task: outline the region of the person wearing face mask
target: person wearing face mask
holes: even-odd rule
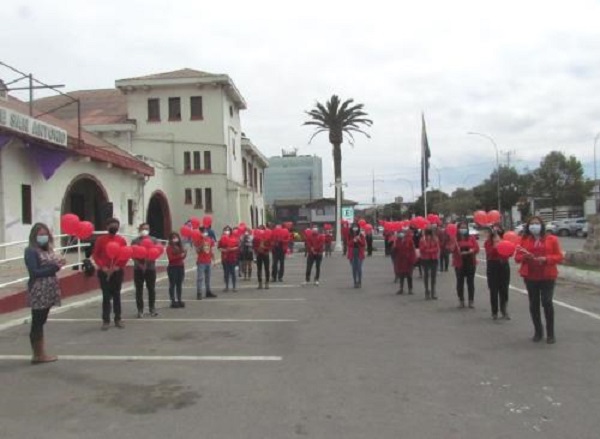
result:
[[[500,310],[503,319],[510,320],[510,317],[507,311],[508,296],[510,280],[510,273],[509,258],[503,256],[498,253],[497,248],[498,243],[502,240],[504,232],[500,225],[496,224],[490,228],[489,235],[484,244],[486,256],[486,274],[488,286],[490,293],[490,300],[492,312],[492,320],[498,320],[498,310]]]
[[[219,241],[217,246],[221,251],[221,259],[224,275],[225,287],[223,291],[228,293],[230,281],[234,292],[237,292],[236,283],[236,276],[235,269],[237,262],[238,240],[232,236],[232,229],[228,226],[224,226],[223,233]]]
[[[408,290],[408,294],[413,295],[413,282],[412,275],[416,258],[416,252],[414,244],[408,228],[404,228],[396,234],[396,239],[392,247],[392,253],[394,256],[394,268],[395,274],[399,279],[400,286],[397,294],[400,295],[404,293],[404,283],[406,279]]]
[[[325,234],[325,257],[330,257],[332,256],[332,252],[333,234],[331,230],[327,230]]]
[[[419,250],[419,245],[422,237],[422,233],[421,230],[413,226],[410,226],[410,233],[412,237],[414,246],[416,250]],[[415,267],[418,269],[419,273],[419,277],[422,277],[422,267],[421,260],[419,252],[417,254],[417,258],[415,262]]]
[[[113,260],[106,255],[106,248],[109,243],[115,242],[120,246],[126,246],[127,242],[122,236],[118,235],[120,224],[119,220],[115,218],[110,218],[105,222],[108,233],[98,237],[94,246],[92,257],[98,269],[98,276],[103,296],[102,307],[102,330],[108,330],[110,326],[111,302],[114,315],[115,326],[121,329],[125,327],[122,322],[121,309],[121,290],[126,262],[121,262]]]
[[[438,239],[440,243],[440,248],[439,271],[442,272],[447,272],[449,267],[450,253],[448,249],[448,245],[450,241],[450,237],[446,231],[446,228],[442,226],[442,227],[438,228]]]
[[[250,230],[245,230],[240,242],[240,253],[241,269],[243,276],[243,280],[250,280],[252,274],[253,252],[253,239]]]
[[[35,223],[31,230],[29,237],[29,244],[24,253],[24,259],[29,275],[27,294],[28,305],[31,309],[31,318],[30,341],[33,353],[31,364],[38,364],[56,361],[58,357],[49,355],[45,351],[44,327],[51,307],[61,305],[60,288],[56,274],[66,263],[64,259],[54,253],[52,233],[44,223]]]
[[[156,291],[156,261],[148,259],[134,259],[134,280],[136,300],[138,318],[143,318],[144,314],[144,300],[143,298],[144,286],[145,284],[148,292],[149,316],[154,317],[159,316],[155,309]],[[158,241],[153,237],[150,236],[150,227],[148,223],[141,223],[138,228],[139,236],[131,241],[131,245],[142,245],[142,241],[150,240],[152,245],[156,245]]]
[[[325,239],[324,235],[320,234],[317,227],[313,227],[310,233],[306,235],[307,262],[306,263],[306,272],[304,286],[310,282],[312,266],[316,264],[316,271],[314,281],[315,286],[319,286],[320,271],[323,255],[325,243]]]
[[[272,262],[271,279],[275,282],[283,282],[283,279],[285,267],[285,257],[289,239],[287,231],[279,226],[273,229],[272,240],[272,245],[271,250]]]
[[[184,262],[188,252],[185,249],[180,236],[177,232],[173,232],[169,235],[168,244],[166,251],[168,259],[168,264],[167,271],[169,283],[169,295],[171,302],[171,308],[184,308],[185,304],[182,300],[182,287],[185,274]]]
[[[453,255],[453,265],[455,269],[457,286],[456,285],[459,302],[459,308],[465,308],[464,291],[464,284],[466,280],[468,292],[468,305],[470,309],[474,308],[474,295],[475,291],[474,282],[477,260],[476,256],[479,252],[479,246],[475,237],[469,235],[469,230],[467,222],[461,222],[458,227],[458,233],[456,239],[453,240],[453,245],[452,249]]]
[[[540,301],[544,311],[546,326],[547,344],[555,343],[553,298],[555,283],[558,273],[557,265],[563,260],[563,254],[558,239],[550,234],[546,234],[544,221],[539,216],[533,216],[527,223],[520,245],[517,249],[515,260],[521,264],[519,273],[523,278],[528,292],[530,312],[534,328],[533,342],[540,342],[543,337],[543,330],[540,309]]]
[[[267,237],[267,231],[264,225],[258,226],[261,231],[253,240],[253,247],[255,252],[257,265],[258,289],[263,289],[263,285],[265,289],[269,289],[270,263],[270,257],[269,257],[272,244],[271,236]],[[262,276],[263,270],[264,268],[265,283],[263,284],[263,278]]]
[[[432,299],[437,301],[436,286],[437,268],[439,259],[440,247],[438,237],[432,230],[431,226],[427,226],[423,235],[419,243],[420,262],[423,269],[423,277],[425,289],[425,299],[428,300]]]
[[[359,226],[357,223],[353,223],[349,231],[347,245],[347,257],[351,264],[354,284],[354,288],[362,288],[362,266],[365,256],[366,239]]]
[[[197,300],[202,300],[202,288],[205,287],[206,298],[216,298],[217,296],[211,292],[211,268],[215,261],[214,250],[215,242],[209,235],[208,230],[203,227],[200,227],[200,237],[194,243],[197,256],[197,279],[196,283],[197,289]]]

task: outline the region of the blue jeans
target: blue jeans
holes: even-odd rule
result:
[[[237,264],[238,263],[230,262],[223,262],[224,277],[225,285],[226,288],[229,288],[229,279],[231,278],[232,287],[235,289],[236,287],[236,277],[235,268]]]
[[[358,257],[355,256],[350,262],[352,267],[352,274],[355,285],[356,284],[362,283],[362,265],[363,261]]]
[[[201,295],[202,289],[202,284],[205,283],[205,288],[207,293],[211,291],[210,287],[211,267],[211,263],[207,264],[197,263],[197,293]]]

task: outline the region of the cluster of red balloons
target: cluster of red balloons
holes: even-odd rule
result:
[[[496,210],[492,210],[488,212],[482,211],[484,210],[475,211],[473,216],[476,223],[481,226],[488,226],[499,223],[501,218],[501,214]]]
[[[94,226],[91,222],[87,221],[81,221],[77,215],[73,214],[66,214],[61,217],[61,229],[64,234],[76,237],[81,240],[84,240],[89,238],[93,235],[94,231]]]
[[[123,246],[118,243],[113,241],[108,243],[105,250],[106,254],[113,262],[122,263],[129,261],[131,259],[143,259],[155,261],[164,253],[164,246],[155,244],[150,238],[142,240],[141,245]]]

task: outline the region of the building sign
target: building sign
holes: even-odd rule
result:
[[[4,127],[48,142],[66,147],[68,138],[67,131],[21,113],[2,107],[0,107],[0,127]]]
[[[354,220],[354,207],[342,207],[341,212],[342,219],[347,221],[349,222],[353,222]]]
[[[2,79],[0,79],[0,101],[8,101],[8,91],[6,86]]]

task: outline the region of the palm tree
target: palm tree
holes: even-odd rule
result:
[[[367,118],[368,114],[363,110],[364,104],[354,104],[354,99],[349,99],[342,102],[337,95],[333,95],[325,105],[317,102],[315,108],[305,113],[311,118],[302,125],[308,125],[315,126],[316,130],[309,140],[309,144],[317,134],[324,132],[329,132],[329,140],[332,146],[336,192],[336,251],[341,249],[340,221],[341,215],[341,166],[342,160],[341,145],[344,139],[344,134],[348,135],[350,144],[353,145],[354,141],[354,133],[360,133],[369,138],[371,137],[359,127],[364,126],[370,127],[373,123],[372,120]]]

